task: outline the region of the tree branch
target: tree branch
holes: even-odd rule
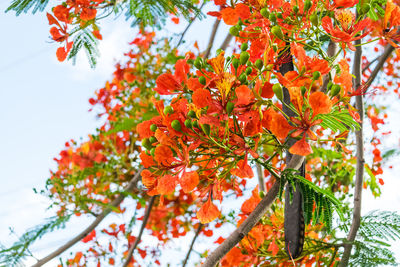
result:
[[[327,52],[328,57],[334,57],[337,51],[337,45],[334,41],[330,40],[328,47]],[[321,88],[321,91],[325,93],[326,93],[328,84],[330,79],[329,78],[329,72],[328,74],[324,76],[323,80],[323,84]],[[335,69],[333,67],[331,71],[332,76],[334,76]]]
[[[139,234],[134,243],[129,249],[126,260],[123,265],[123,267],[127,267],[132,258],[133,253],[140,241],[146,225],[150,215],[156,196],[152,196],[149,201],[149,203],[146,209],[144,217],[142,223],[139,233]]]
[[[180,38],[175,48],[179,47],[179,46],[183,40],[184,37],[187,32],[192,25],[195,20],[198,17],[196,16],[192,18],[189,23],[185,29],[181,34]],[[204,6],[206,2],[204,1],[202,5],[200,6],[199,10],[201,10]]]
[[[219,25],[221,21],[218,19],[217,18],[213,25],[212,31],[210,37],[208,45],[205,52],[204,58],[208,58],[210,54],[215,38]]]
[[[222,258],[225,255],[237,244],[245,237],[248,233],[259,221],[264,215],[276,198],[279,191],[280,182],[278,179],[273,185],[264,198],[260,202],[253,211],[246,219],[225,241],[215,250],[208,256],[205,262],[202,266],[205,267],[214,267]],[[298,169],[302,164],[304,160],[304,156],[294,155],[290,161],[287,165],[286,169]]]
[[[388,46],[387,44],[383,53],[382,56],[379,57],[379,61],[378,62],[367,81],[364,86],[365,86],[365,93],[369,87],[375,79],[381,70],[383,66],[386,61],[390,56],[395,49],[392,45],[388,44]],[[358,88],[357,86],[356,90]]]
[[[95,221],[80,233],[72,239],[47,256],[41,259],[35,264],[31,267],[38,267],[43,265],[59,255],[74,245],[95,229],[100,223],[112,210],[112,208],[106,208],[103,212],[96,217]],[[126,187],[125,186],[124,192],[132,191],[135,187],[141,176],[140,174],[144,167],[141,167]],[[118,207],[127,195],[121,193],[115,200],[110,203],[110,207]]]
[[[189,249],[186,255],[185,259],[183,263],[183,267],[185,267],[189,258],[195,242],[202,229],[203,225],[203,224],[200,223],[198,227],[194,237],[192,241]]]
[[[259,190],[265,192],[266,190],[265,185],[263,172],[262,167],[259,163],[256,163],[257,174],[258,178]]]
[[[233,36],[229,33],[228,33],[221,46],[220,45],[220,49],[225,50],[226,50],[226,49],[229,45],[229,44],[233,38]]]
[[[354,203],[352,224],[347,239],[349,243],[345,245],[345,249],[339,266],[343,267],[347,266],[350,258],[352,247],[352,243],[355,239],[360,225],[361,217],[362,189],[363,184],[364,168],[364,154],[363,131],[363,119],[364,115],[363,96],[362,94],[356,96],[356,107],[358,111],[360,118],[360,129],[356,133],[356,148],[357,152],[356,173],[355,182]],[[355,78],[353,79],[354,87],[357,88],[360,86],[362,81],[361,64],[362,53],[361,40],[355,41],[356,49],[354,56],[353,74]]]

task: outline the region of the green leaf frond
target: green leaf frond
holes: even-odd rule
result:
[[[47,6],[49,2],[49,0],[13,0],[11,4],[6,10],[6,12],[13,11],[15,11],[17,16],[21,14],[22,13],[28,13],[32,8],[32,13],[34,14],[38,11],[42,12]]]
[[[68,222],[71,216],[71,214],[63,216],[55,216],[48,218],[44,224],[36,226],[24,233],[11,247],[7,248],[1,247],[0,250],[0,266],[23,266],[21,262],[25,257],[29,256],[33,256],[30,251],[29,248],[36,240],[40,239],[47,233],[52,232],[55,230],[60,229],[65,227],[66,222]]]

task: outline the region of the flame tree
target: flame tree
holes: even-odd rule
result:
[[[397,264],[387,242],[400,238],[400,216],[395,213],[376,211],[361,217],[362,190],[369,189],[378,198],[383,183],[383,169],[389,158],[397,153],[397,148],[385,147],[382,125],[390,123],[385,112],[386,106],[378,104],[383,97],[399,97],[399,54],[396,49],[400,40],[400,2],[396,0],[333,1],[303,0],[190,1],[186,0],[159,1],[67,0],[54,6],[47,14],[51,38],[60,45],[56,54],[59,61],[75,58],[79,50],[86,50],[92,66],[96,64],[97,44],[102,38],[99,25],[105,16],[124,14],[140,32],[131,43],[132,49],[125,54],[125,60],[117,64],[111,79],[89,101],[98,116],[106,122],[84,142],[68,141],[56,160],[58,167],[52,171],[44,191],[58,212],[44,223],[27,231],[13,246],[0,251],[1,263],[10,266],[34,256],[29,249],[33,242],[62,227],[74,216],[91,215],[94,221],[79,234],[33,265],[40,266],[60,256],[62,266],[130,266],[180,264],[187,266],[198,237],[207,247],[196,260],[200,266],[372,266],[380,264]],[[207,48],[203,51],[196,45],[181,48],[185,35],[194,21],[205,16],[215,17]],[[17,13],[44,11],[49,4],[47,0],[14,0],[8,9]],[[181,240],[186,236],[192,237],[181,259],[167,260],[164,254],[175,240]],[[187,25],[181,35],[162,38],[159,32],[166,20]],[[212,53],[213,45],[221,23],[231,26],[221,47]],[[83,249],[69,258],[61,254],[80,242],[84,243]],[[98,226],[110,212],[120,216],[108,226]],[[202,14],[203,5],[212,6],[214,11]],[[134,207],[125,203],[128,198],[135,203]]]

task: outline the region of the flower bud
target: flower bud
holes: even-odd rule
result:
[[[331,97],[333,97],[337,95],[341,90],[341,86],[336,84],[334,84],[331,89],[330,93]]]
[[[268,18],[269,14],[268,9],[267,8],[263,8],[260,10],[260,14],[265,18]]]
[[[200,76],[199,79],[200,84],[205,85],[206,85],[206,78],[204,76]]]
[[[315,71],[314,73],[313,71],[313,80],[318,80],[320,78],[321,74],[319,71]]]
[[[171,122],[171,126],[174,130],[179,131],[181,131],[181,124],[179,120],[175,120]]]
[[[276,25],[271,28],[271,33],[276,37],[279,39],[284,40],[284,36],[282,31],[280,27]]]
[[[245,65],[249,59],[250,55],[247,51],[243,51],[242,53],[241,51],[240,58],[240,64]]]
[[[239,65],[240,61],[239,63],[239,59],[235,58],[232,60],[232,64],[235,69],[237,69]]]
[[[144,138],[142,141],[142,146],[146,148],[148,150],[152,148],[152,146],[148,138]]]
[[[228,102],[226,106],[226,110],[229,116],[229,113],[230,115],[233,110],[234,108],[234,103],[230,102]]]
[[[201,127],[204,133],[208,136],[210,135],[210,133],[211,129],[209,124],[202,124]]]
[[[152,124],[150,127],[150,130],[153,132],[155,132],[157,129],[158,128],[156,124]]]
[[[278,83],[277,83],[273,85],[272,89],[276,97],[281,101],[283,101],[283,91],[282,86]]]
[[[166,106],[164,109],[164,114],[168,115],[173,113],[174,111],[172,107],[170,106]]]
[[[248,48],[248,43],[243,43],[241,46],[241,51],[246,51]]]
[[[190,110],[187,114],[188,117],[192,118],[196,118],[196,113],[192,110]]]
[[[192,128],[192,123],[190,119],[186,119],[184,123],[185,127],[186,127],[190,129]]]
[[[255,65],[260,71],[262,69],[264,64],[263,61],[264,60],[258,59],[257,59],[254,64],[255,64]]]

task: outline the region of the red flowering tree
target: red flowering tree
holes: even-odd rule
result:
[[[234,1],[216,0],[208,4],[215,9],[206,15],[216,17],[208,46],[203,53],[196,44],[188,51],[180,47],[185,34],[207,1],[137,1],[69,0],[55,6],[47,15],[52,40],[61,44],[56,57],[61,61],[74,57],[81,47],[87,49],[91,62],[95,64],[95,44],[102,39],[98,24],[107,12],[128,9],[128,15],[141,30],[131,44],[133,49],[126,54],[126,61],[117,64],[112,79],[88,101],[106,122],[87,141],[80,143],[70,140],[57,158],[58,168],[52,172],[46,187],[46,193],[58,210],[57,215],[44,225],[29,231],[13,246],[0,251],[2,263],[13,264],[30,255],[29,246],[44,234],[63,226],[72,216],[93,215],[95,220],[78,235],[35,264],[40,266],[59,256],[78,242],[86,244],[85,248],[69,258],[62,257],[61,265],[74,266],[99,265],[138,266],[150,264],[166,265],[164,253],[174,240],[180,240],[191,232],[193,237],[185,256],[169,263],[187,265],[197,238],[204,235],[203,242],[216,245],[200,253],[197,263],[203,266],[293,266],[371,266],[397,262],[383,240],[399,238],[400,232],[400,216],[395,213],[375,212],[361,218],[361,197],[363,188],[371,190],[375,196],[380,196],[380,185],[384,184],[383,169],[388,157],[396,153],[392,148],[382,155],[384,137],[390,133],[381,131],[381,125],[388,122],[384,109],[376,103],[383,96],[399,96],[397,43],[399,39],[400,2],[380,0],[362,1],[282,1]],[[186,18],[188,26],[175,43],[158,37],[150,28],[159,25],[166,17],[177,23]],[[17,12],[43,10],[48,1],[14,0],[9,9]],[[220,22],[232,26],[221,48],[209,59]],[[107,226],[99,225],[109,213],[131,215],[132,219],[117,221]],[[128,197],[135,201],[135,211],[123,201]],[[365,144],[365,133],[372,136],[370,144]],[[235,225],[234,232],[226,233],[229,225]],[[152,242],[141,239],[143,235],[153,237]]]

